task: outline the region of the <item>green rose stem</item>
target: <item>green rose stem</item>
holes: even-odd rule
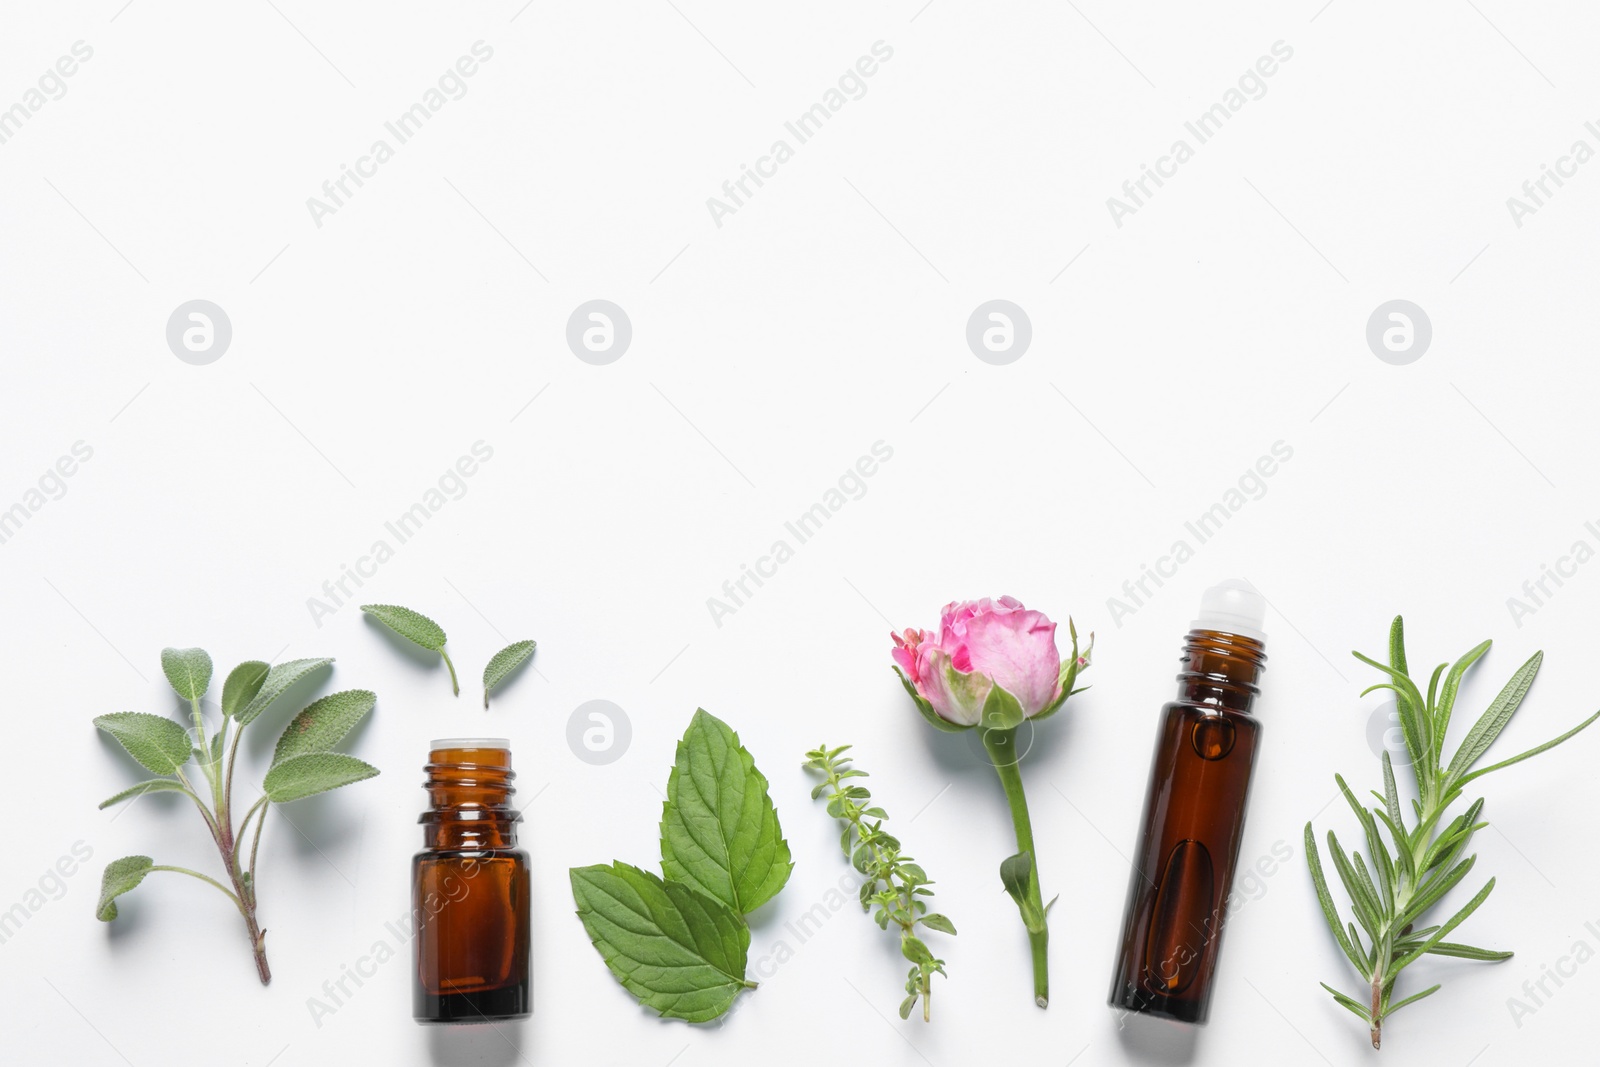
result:
[[[1000,778],[1011,812],[1019,853],[1002,865],[1002,877],[1017,902],[1028,932],[1031,950],[1036,1004],[1042,1009],[1048,1006],[1047,910],[1042,903],[1035,849],[1026,798],[1017,758],[1015,741],[1016,729],[988,729],[979,727],[984,747]],[[1019,896],[1016,875],[1022,870],[1008,872],[1007,868],[1015,864],[1026,864],[1026,888]]]

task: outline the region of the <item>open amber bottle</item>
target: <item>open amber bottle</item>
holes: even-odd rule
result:
[[[414,1018],[421,1024],[495,1021],[526,1016],[531,1012],[530,931],[530,893],[528,855],[516,847],[516,825],[521,815],[508,805],[513,792],[509,742],[499,739],[454,739],[433,741],[425,771],[430,807],[421,817],[425,849],[414,857],[412,868],[414,936]]]
[[[1236,579],[1223,582],[1205,593],[1199,617],[1185,639],[1177,700],[1165,705],[1157,737],[1127,900],[1121,944],[1109,999],[1112,1007],[1190,1023],[1206,1022],[1231,887],[1243,832],[1250,784],[1262,727],[1250,712],[1265,659],[1263,625],[1265,601],[1248,583]]]

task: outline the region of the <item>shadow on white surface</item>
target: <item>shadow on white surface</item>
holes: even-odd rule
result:
[[[1163,1019],[1149,1018],[1133,1012],[1121,1015],[1118,1025],[1118,1039],[1132,1061],[1143,1064],[1182,1065],[1195,1062],[1200,1028]]]
[[[430,1063],[442,1067],[510,1067],[514,1064],[528,1061],[521,1051],[527,1039],[529,1018],[512,1022],[425,1026]]]

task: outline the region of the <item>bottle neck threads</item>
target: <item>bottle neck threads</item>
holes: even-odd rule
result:
[[[1217,630],[1194,629],[1188,633],[1180,660],[1183,666],[1178,675],[1178,699],[1184,702],[1219,707],[1248,714],[1259,691],[1258,681],[1266,659],[1263,641]]]
[[[514,792],[509,746],[502,742],[437,741],[431,747],[424,786],[431,806],[418,818],[423,827],[425,848],[432,851],[478,851],[516,848],[516,824],[522,816],[508,804]]]

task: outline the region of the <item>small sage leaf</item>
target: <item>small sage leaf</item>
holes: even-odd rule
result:
[[[376,776],[378,769],[354,757],[339,753],[314,752],[289,758],[271,767],[263,780],[264,791],[273,803],[284,803],[321,793]]]
[[[213,668],[211,658],[203,649],[197,648],[182,649],[164,648],[161,654],[162,669],[173,689],[186,700],[197,701],[203,697],[210,684]]]
[[[768,791],[768,782],[731,727],[703,710],[697,710],[676,751],[676,763],[669,779],[661,826],[662,870],[667,879],[684,882],[717,898],[741,914],[747,914],[777,894],[787,881],[794,866]]]
[[[191,740],[185,729],[173,720],[151,714],[135,712],[119,712],[98,717],[93,720],[95,726],[117,739],[131,756],[148,770],[157,775],[170,775],[189,761],[193,753]]]
[[[103,873],[101,892],[96,908],[96,916],[100,921],[109,922],[115,919],[118,913],[115,898],[137,887],[154,865],[151,857],[137,855],[120,858],[108,864]]]
[[[373,617],[401,636],[422,647],[441,652],[447,640],[446,634],[440,626],[429,618],[413,610],[398,605],[361,605],[362,612]]]
[[[98,808],[103,809],[126,799],[149,792],[170,791],[184,791],[185,787],[178,781],[168,778],[158,778],[139,783],[112,796],[99,804]]]
[[[284,662],[271,667],[256,694],[234,716],[242,727],[248,725],[289,688],[312,672],[330,665],[335,661],[331,658],[303,658]]]
[[[593,944],[617,980],[642,1003],[663,1015],[700,1023],[724,1015],[742,989],[755,987],[744,978],[750,934],[742,918],[723,902],[680,882],[664,881],[651,873],[621,862],[571,869],[570,880],[578,915]]]
[[[364,613],[378,620],[396,633],[419,646],[438,652],[449,671],[454,694],[459,697],[459,684],[454,666],[445,647],[448,638],[442,628],[430,618],[408,608],[392,605],[364,605],[360,608]]]
[[[484,699],[484,708],[488,708],[490,691],[504,680],[532,656],[536,647],[536,641],[526,640],[513,643],[495,654],[486,666],[483,675]]]
[[[331,694],[316,701],[299,713],[288,725],[278,741],[272,761],[274,767],[291,758],[311,753],[331,751],[375,705],[376,694],[365,690],[351,690]]]
[[[247,661],[235,667],[225,680],[222,692],[221,709],[225,716],[234,717],[258,694],[270,671],[270,665],[262,661]]]

